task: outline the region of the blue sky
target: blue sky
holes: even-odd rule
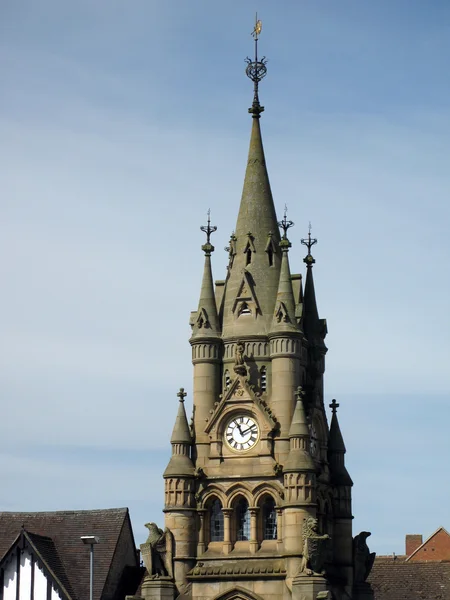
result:
[[[446,499],[450,493],[448,476],[450,397],[450,293],[449,280],[450,119],[448,65],[450,50],[450,4],[445,0],[419,0],[260,2],[78,0],[77,4],[59,0],[5,0],[0,7],[0,162],[1,210],[0,383],[3,417],[0,422],[0,510],[35,510],[129,506],[138,542],[145,536],[143,524],[152,519],[162,524],[163,485],[161,475],[171,451],[168,441],[177,408],[176,390],[184,385],[192,402],[188,317],[197,304],[203,262],[201,224],[209,207],[217,229],[213,262],[215,278],[225,277],[225,246],[236,220],[248,148],[251,84],[244,75],[244,58],[252,52],[251,30],[256,9],[264,23],[260,50],[269,58],[267,77],[261,85],[263,135],[275,204],[280,215],[286,202],[293,222],[291,260],[292,272],[303,272],[301,239],[311,222],[317,238],[315,276],[320,314],[328,319],[326,399],[338,398],[340,421],[347,447],[347,464],[354,481],[354,531],[372,530],[371,546],[379,553],[403,552],[405,533],[431,534],[439,525],[450,526]]]

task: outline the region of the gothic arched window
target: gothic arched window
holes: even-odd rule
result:
[[[216,498],[210,505],[210,542],[223,541],[224,537],[224,521],[221,502]]]
[[[275,502],[272,497],[269,496],[264,499],[262,506],[262,510],[263,540],[277,540],[277,517],[276,513]]]
[[[246,541],[250,539],[250,516],[249,507],[247,502],[243,497],[238,502],[236,506],[236,541]]]

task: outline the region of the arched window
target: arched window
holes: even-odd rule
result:
[[[210,542],[223,541],[224,537],[224,521],[221,502],[216,498],[210,505]]]
[[[264,499],[262,507],[263,540],[277,540],[277,518],[275,506],[275,502],[272,497],[269,496]]]
[[[241,498],[238,502],[236,506],[236,541],[246,541],[250,539],[250,515],[248,503],[245,499]]]
[[[267,388],[267,374],[266,367],[263,366],[260,371],[260,384],[261,392],[265,392]]]
[[[252,257],[252,253],[251,249],[248,249],[246,252],[246,265],[249,265],[251,263]]]

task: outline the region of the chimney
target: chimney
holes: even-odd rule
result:
[[[410,556],[423,542],[423,538],[421,534],[407,534],[405,540],[406,556]]]

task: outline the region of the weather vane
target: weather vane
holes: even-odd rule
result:
[[[287,240],[287,232],[290,227],[294,226],[294,222],[289,220],[287,220],[287,205],[285,205],[284,216],[282,221],[278,222],[278,226],[283,229],[283,240]]]
[[[308,249],[308,253],[306,257],[304,258],[304,262],[308,265],[312,265],[315,261],[311,254],[311,250],[312,246],[316,244],[318,240],[314,238],[311,237],[311,221],[309,224],[308,238],[306,239],[301,239],[301,244],[305,245]]]
[[[210,255],[214,250],[214,246],[210,242],[211,234],[217,231],[217,226],[211,226],[210,221],[210,209],[208,209],[207,214],[207,226],[201,226],[200,229],[206,234],[207,238],[206,244],[202,245],[202,249],[206,255]]]
[[[258,60],[258,42],[259,36],[262,30],[262,22],[258,18],[256,13],[255,21],[255,25],[251,35],[253,36],[255,44],[255,56],[253,62],[248,56],[246,59],[247,64],[246,71],[246,75],[254,82],[254,96],[252,106],[249,111],[255,118],[259,118],[260,113],[264,111],[264,107],[260,105],[258,91],[259,82],[264,78],[267,72],[266,62],[267,63],[265,56]]]

